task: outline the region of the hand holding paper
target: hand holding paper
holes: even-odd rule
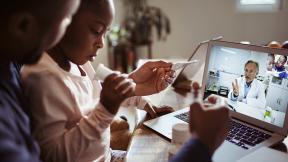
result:
[[[192,61],[188,61],[178,62],[173,64],[171,69],[175,71],[176,70],[180,69],[190,64],[197,63],[198,63],[198,60],[190,60]]]

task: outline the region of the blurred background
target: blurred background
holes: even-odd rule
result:
[[[94,68],[100,62],[113,69],[125,72],[131,72],[136,66],[137,60],[142,58],[165,59],[181,58],[187,59],[199,42],[209,39],[216,36],[223,36],[224,40],[237,42],[244,41],[248,41],[253,44],[264,45],[273,40],[281,42],[288,40],[288,4],[287,0],[114,0],[116,12],[116,16],[111,29],[113,30],[108,34],[105,47],[97,57],[93,64]]]

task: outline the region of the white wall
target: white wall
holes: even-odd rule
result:
[[[171,20],[172,30],[172,34],[168,36],[168,40],[165,42],[158,42],[153,45],[154,58],[163,58],[180,57],[184,58],[188,57],[198,42],[208,39],[212,37],[221,35],[224,36],[224,40],[237,42],[245,40],[252,42],[254,44],[264,44],[272,40],[283,41],[288,39],[288,5],[287,0],[284,0],[285,2],[282,10],[274,13],[242,13],[236,12],[235,1],[233,0],[148,0],[150,5],[161,7]],[[116,8],[116,23],[119,23],[123,14],[123,7],[120,0],[115,0]],[[101,56],[97,58],[97,62],[102,62],[106,65],[108,63],[106,51],[104,50]]]

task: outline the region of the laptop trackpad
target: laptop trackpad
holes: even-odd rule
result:
[[[244,157],[237,161],[238,162],[287,162],[288,160],[288,154],[286,153],[281,152],[267,147],[263,147]]]
[[[239,159],[245,155],[246,155],[248,151],[229,142],[225,141],[224,142],[215,152],[213,157],[213,161],[216,162],[230,162],[235,161]]]

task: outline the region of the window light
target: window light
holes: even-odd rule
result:
[[[277,0],[240,0],[240,4],[245,5],[272,5],[277,3]]]
[[[237,11],[242,12],[250,12],[248,13],[255,12],[276,12],[280,10],[282,6],[283,0],[235,0],[236,2],[236,7]]]

